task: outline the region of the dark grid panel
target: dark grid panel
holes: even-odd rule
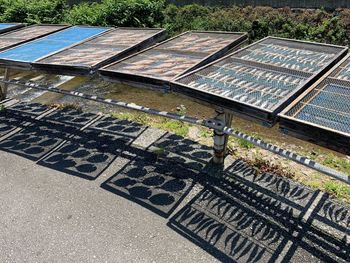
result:
[[[235,56],[245,60],[253,61],[261,63],[269,64],[280,67],[295,70],[299,70],[305,72],[315,73],[329,64],[337,55],[337,48],[333,47],[325,46],[302,42],[294,42],[285,40],[269,38],[249,47],[248,48],[237,53]]]
[[[306,77],[291,71],[289,73],[279,72],[261,67],[257,67],[236,59],[228,58],[227,59],[188,76],[188,77],[181,79],[181,83],[194,88],[240,102],[249,104],[267,110],[273,110],[287,96],[294,92],[301,85],[306,81]]]
[[[341,80],[350,81],[350,58],[348,58],[337,68],[330,74],[330,76],[335,78],[339,80]]]
[[[316,80],[318,76],[343,56],[346,51],[346,47],[335,46],[290,40],[275,38],[267,38],[259,42],[255,43],[203,68],[176,79],[171,85],[172,90],[217,106],[224,107],[248,117],[272,124],[276,121],[277,114]]]
[[[47,34],[55,32],[68,26],[60,25],[35,25],[33,26],[26,27],[15,31],[4,34],[0,36],[0,49],[1,49],[31,40]]]
[[[346,86],[346,82],[331,78],[325,80],[318,86],[310,92],[285,114],[285,115],[293,118],[322,126],[346,133],[350,133],[350,103],[349,105],[350,97],[350,82]]]
[[[123,78],[120,74],[125,76],[130,75],[132,80],[134,76],[146,77],[148,82],[152,82],[152,78],[163,81],[168,81],[186,72],[191,69],[193,69],[206,59],[208,63],[214,59],[214,55],[221,56],[226,51],[234,46],[238,41],[242,42],[246,37],[244,33],[200,32],[187,32],[183,34],[162,43],[154,47],[119,62],[107,66],[100,71],[101,74],[111,77]]]
[[[56,65],[77,66],[91,67],[119,54],[124,51],[149,39],[162,31],[162,29],[149,29],[145,30],[133,29],[116,29],[112,31],[68,49],[43,59],[39,61],[39,63]]]

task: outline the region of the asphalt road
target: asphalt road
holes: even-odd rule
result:
[[[0,262],[7,262],[215,262],[215,259],[198,247],[166,226],[167,220],[136,204],[100,188],[100,182],[106,179],[108,170],[97,181],[89,181],[40,166],[31,161],[18,156],[0,151],[0,234]]]

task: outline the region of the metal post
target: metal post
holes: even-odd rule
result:
[[[226,148],[227,150],[227,145],[229,136],[224,133],[222,129],[221,130],[215,129],[214,132],[214,151],[213,162],[217,164],[223,164],[224,162],[225,157],[227,153]],[[230,127],[232,122],[232,115],[224,112],[222,109],[216,109],[215,111],[217,115],[214,119],[219,122],[224,124],[224,126],[226,126]]]
[[[0,101],[6,99],[7,93],[8,83],[3,83],[5,82],[1,83],[0,88]],[[5,70],[3,80],[5,81],[9,81],[10,75],[10,70],[7,68],[5,68]]]
[[[231,128],[232,126],[233,115],[230,113],[225,113],[225,126]],[[226,134],[225,135],[225,145],[224,147],[225,151],[225,155],[227,155],[228,154],[227,149],[228,141],[230,136]]]

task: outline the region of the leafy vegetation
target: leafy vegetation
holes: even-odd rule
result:
[[[123,26],[146,27],[153,27],[160,26],[163,20],[163,10],[165,7],[165,2],[162,0],[104,0],[100,3],[83,3],[78,5],[74,5],[72,9],[67,14],[65,21],[72,24],[86,24],[106,26]]]
[[[170,132],[172,132],[180,136],[187,136],[191,125],[180,121],[167,119],[168,118],[161,117],[151,116],[145,113],[131,112],[121,112],[117,113],[113,113],[112,116],[113,117],[121,119],[126,119],[130,121],[134,121],[144,125],[150,126],[156,128],[157,128]]]
[[[65,0],[0,0],[0,22],[21,22],[30,24],[43,23],[54,23],[52,24],[63,22],[65,13],[67,13],[68,9],[67,5]]]
[[[325,185],[325,190],[332,195],[340,199],[349,200],[350,198],[350,186],[340,182],[332,180],[333,181],[326,182]]]
[[[188,30],[208,30],[241,31],[249,32],[250,40],[254,41],[269,35],[344,45],[348,45],[350,37],[350,9],[341,9],[330,12],[321,9],[315,10],[293,10],[289,8],[251,7],[208,7],[195,4],[182,6],[176,6],[172,4],[166,4],[165,0],[104,0],[92,3],[84,2],[69,7],[64,0],[0,0],[0,22],[23,22],[31,24],[38,23],[59,23],[82,24],[106,26],[165,27],[171,35]]]

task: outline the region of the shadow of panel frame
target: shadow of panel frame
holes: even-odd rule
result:
[[[72,135],[78,133],[79,129],[75,127],[67,125],[42,121],[32,120],[29,125],[23,128],[23,129],[0,142],[0,149],[5,151],[10,152],[34,161],[37,161],[51,151],[61,143]]]
[[[131,160],[114,175],[101,185],[102,188],[125,198],[138,204],[165,218],[169,217],[171,214],[188,194],[194,185],[193,178],[200,175],[173,162],[161,159],[155,154],[143,151],[143,155],[139,155],[135,158]]]
[[[276,261],[279,254],[287,243],[291,236],[288,230],[274,224],[262,216],[252,211],[236,201],[231,200],[205,188],[183,208],[177,214],[172,217],[168,223],[169,227],[178,233],[196,244],[213,256],[224,262],[272,262]]]
[[[47,167],[75,176],[90,180],[94,180],[102,174],[124,150],[131,144],[133,140],[140,136],[147,127],[124,120],[117,119],[106,116],[95,121],[86,128],[68,140],[60,147],[39,162],[40,165]],[[65,117],[55,116],[53,119],[71,123],[76,123],[78,119],[80,124],[86,124],[89,118],[85,117],[95,116],[89,114],[84,117],[74,114],[76,112],[67,111]]]
[[[325,194],[320,201],[316,201],[320,191],[314,191],[285,178],[270,174],[260,174],[241,160],[237,160],[225,172],[226,176],[220,179],[212,179],[206,183],[203,190],[170,219],[168,226],[178,233],[196,244],[215,257],[225,262],[277,262],[299,262],[303,260],[333,262],[349,262],[350,248],[346,242],[346,238],[341,239],[334,237],[334,233],[321,230],[314,222],[325,216],[320,213],[330,212],[329,197]],[[344,230],[348,222],[346,217],[350,210],[338,207],[331,209],[333,216],[344,225],[337,230]],[[312,213],[309,220],[305,221],[304,216],[311,209]],[[327,222],[326,227],[334,227],[332,223]],[[316,209],[312,206],[316,202]],[[347,235],[348,229],[343,235]]]
[[[152,147],[155,147],[163,151],[163,156],[172,161],[177,162],[182,164],[186,167],[199,171],[201,171],[207,167],[211,163],[212,157],[212,148],[198,143],[194,141],[175,134],[167,133],[152,144]]]

